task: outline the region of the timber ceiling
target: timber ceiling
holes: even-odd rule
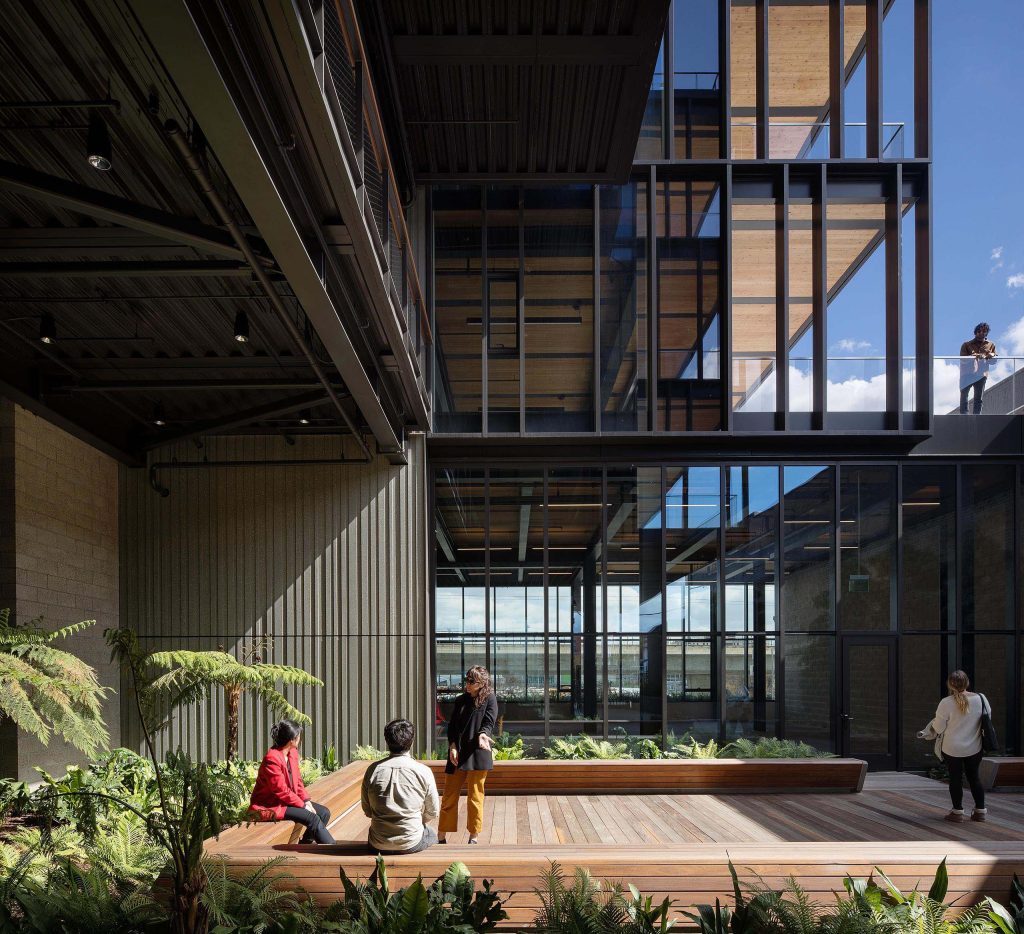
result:
[[[379,11],[375,20],[364,15],[364,30],[376,28],[385,40],[377,44],[391,60],[377,65],[377,74],[395,75],[394,92],[413,171],[418,182],[458,179],[572,179],[596,182],[622,182],[628,175],[669,5],[668,0],[547,0],[508,0],[496,4],[486,0],[388,0],[382,3],[363,3],[362,9]],[[391,83],[378,81],[378,92]]]

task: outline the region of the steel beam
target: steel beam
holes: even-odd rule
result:
[[[882,43],[884,8],[882,0],[867,0],[866,10],[866,158],[877,159],[882,158],[884,146],[882,127]]]
[[[54,394],[59,392],[78,393],[113,392],[179,392],[233,390],[284,391],[310,390],[323,388],[318,380],[229,379],[166,380],[84,380],[77,382],[57,383],[49,387],[48,392]]]
[[[182,431],[166,433],[144,445],[142,450],[151,451],[169,444],[222,430],[227,430],[247,425],[253,422],[286,414],[326,402],[327,398],[326,393],[321,389],[243,410],[218,418],[194,423]]]
[[[73,182],[6,161],[0,161],[0,187],[24,196],[37,199],[93,218],[111,222],[206,252],[241,260],[241,252],[226,233],[219,229],[83,186]]]
[[[62,278],[140,278],[221,277],[252,276],[252,271],[248,264],[225,260],[221,261],[140,261],[117,262],[89,261],[60,263],[46,262],[35,263],[17,262],[0,264],[0,279],[17,278],[43,279]]]
[[[829,9],[829,110],[830,124],[829,157],[833,159],[841,159],[844,151],[845,121],[844,91],[846,82],[845,75],[844,12],[844,0],[830,0]]]

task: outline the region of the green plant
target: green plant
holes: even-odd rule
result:
[[[334,745],[324,744],[319,761],[321,768],[324,773],[330,773],[338,770],[341,766],[341,764]]]
[[[323,686],[321,681],[299,668],[262,662],[260,653],[264,644],[258,643],[239,660],[225,651],[201,651],[175,650],[152,653],[146,657],[147,664],[170,670],[151,682],[155,692],[166,692],[171,707],[192,703],[204,698],[211,689],[222,688],[225,698],[227,747],[226,759],[236,759],[238,746],[239,705],[244,691],[253,691],[266,703],[269,709],[300,723],[310,723],[310,718],[291,704],[276,685]]]
[[[32,789],[26,782],[9,779],[0,779],[0,821],[25,814],[31,807]]]
[[[729,868],[734,892],[734,909],[724,906],[716,899],[714,907],[706,904],[697,906],[697,913],[683,913],[694,923],[702,934],[764,934],[768,909],[769,896],[762,892],[755,893],[749,898],[745,896],[734,865],[730,859]]]
[[[1001,934],[1024,934],[1024,886],[1015,872],[1012,884],[1010,906],[1005,907],[991,899],[986,899],[984,904],[987,909],[989,918]]]
[[[834,757],[833,753],[821,751],[804,742],[770,737],[760,737],[755,739],[739,738],[729,743],[718,752],[718,757],[723,758],[753,759],[772,758],[825,758]]]
[[[102,716],[102,701],[110,690],[99,685],[93,668],[69,652],[54,647],[53,643],[67,638],[95,624],[95,620],[85,621],[49,632],[38,625],[38,620],[21,627],[10,622],[10,609],[0,609],[0,715],[10,718],[18,728],[35,737],[45,744],[54,733],[89,756],[108,744],[108,735]]]
[[[704,759],[713,759],[720,756],[720,748],[716,740],[710,739],[703,744],[689,733],[685,733],[681,738],[676,739],[674,735],[670,735],[666,744],[665,758]]]
[[[326,909],[324,929],[356,934],[467,934],[491,931],[507,916],[499,897],[485,879],[481,889],[477,890],[465,864],[452,863],[443,875],[428,887],[418,878],[408,887],[391,892],[384,860],[378,856],[372,881],[353,882],[341,868],[340,875],[344,890],[344,898]]]
[[[362,761],[377,761],[388,757],[388,753],[370,745],[358,745],[351,751],[351,759]]]
[[[626,743],[596,739],[586,734],[572,735],[561,738],[553,738],[548,745],[543,748],[542,754],[544,758],[562,760],[613,759],[625,758],[627,751]]]
[[[237,877],[229,873],[226,858],[220,857],[203,862],[207,883],[201,898],[208,912],[215,934],[264,934],[285,929],[282,922],[287,916],[293,918],[292,930],[300,929],[305,926],[312,930],[320,930],[311,926],[319,920],[317,911],[309,905],[309,897],[302,898],[294,891],[282,887],[295,879],[292,875],[277,871],[285,858],[279,857],[266,860],[245,874]]]
[[[492,753],[495,761],[504,761],[521,760],[527,757],[523,736],[519,734],[511,734],[507,732],[500,732],[492,738]]]

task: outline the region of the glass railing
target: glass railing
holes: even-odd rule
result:
[[[830,123],[826,121],[779,121],[771,120],[769,124],[769,157],[773,159],[805,160],[821,160],[830,158]],[[733,158],[753,158],[756,151],[756,122],[734,121],[731,125]],[[851,122],[844,125],[844,158],[865,158],[867,151],[867,125],[863,122]],[[901,159],[905,153],[905,123],[883,123],[882,158]]]
[[[719,90],[719,72],[674,71],[673,74],[674,90]]]
[[[972,387],[984,378],[979,390],[982,402],[979,414],[1001,415],[1024,414],[1024,357],[1000,357],[987,361],[977,361],[974,357],[942,356],[933,359],[933,413],[942,415],[960,413],[961,393],[967,388],[966,409],[973,414],[976,391]],[[835,412],[881,412],[886,410],[886,359],[881,356],[829,356],[827,360],[826,409]],[[776,407],[775,360],[771,355],[748,353],[734,354],[732,360],[734,406],[736,411],[751,412],[773,411]],[[789,408],[790,412],[807,412],[813,410],[813,357],[792,355],[788,360]],[[903,411],[917,411],[916,359],[906,356],[902,362]]]

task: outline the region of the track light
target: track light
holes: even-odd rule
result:
[[[43,344],[54,344],[57,338],[55,321],[49,313],[44,313],[40,318],[39,339]]]
[[[245,311],[238,311],[235,317],[234,328],[234,336],[235,340],[241,343],[248,343],[250,334],[247,315]]]
[[[105,122],[99,114],[94,112],[90,117],[87,138],[87,160],[90,166],[100,171],[109,171],[112,166],[112,154],[110,137]]]
[[[166,419],[162,403],[156,403],[154,407],[152,420],[154,425],[158,427],[164,427],[166,424]]]
[[[310,414],[308,409],[300,410],[299,417],[299,424],[304,425],[310,425]]]

